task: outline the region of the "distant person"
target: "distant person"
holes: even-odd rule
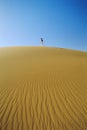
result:
[[[43,47],[43,38],[41,38],[41,44]]]

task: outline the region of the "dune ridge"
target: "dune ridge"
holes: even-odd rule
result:
[[[42,47],[12,47],[10,48],[0,48],[0,130],[87,130],[87,52],[83,52],[65,49],[56,48]]]

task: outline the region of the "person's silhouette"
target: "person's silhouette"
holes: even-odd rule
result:
[[[41,45],[43,45],[43,38],[41,38]]]

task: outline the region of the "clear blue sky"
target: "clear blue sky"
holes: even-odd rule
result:
[[[45,44],[46,46],[50,46],[68,48],[74,49],[83,50],[87,51],[87,0],[0,0],[0,46],[11,46],[22,45],[36,46],[40,44],[40,37],[44,37]]]

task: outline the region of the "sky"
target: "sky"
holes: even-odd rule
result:
[[[5,46],[39,46],[40,44],[40,40],[41,36],[44,40],[45,47],[46,46],[50,46],[63,48],[67,48],[79,50],[87,51],[87,0],[0,0],[0,47]]]

